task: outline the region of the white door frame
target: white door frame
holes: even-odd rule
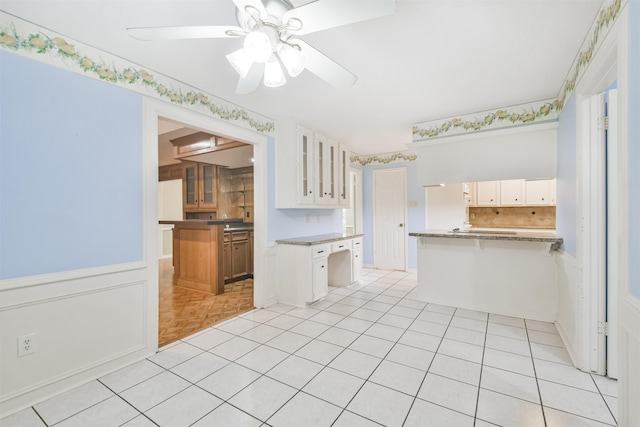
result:
[[[606,35],[601,46],[596,50],[591,64],[576,87],[577,107],[577,125],[578,171],[583,171],[587,160],[580,154],[584,146],[582,100],[594,94],[605,91],[611,82],[617,79],[618,87],[618,134],[616,150],[617,171],[612,175],[617,185],[613,196],[616,201],[610,212],[609,233],[616,236],[617,257],[609,261],[609,267],[617,276],[618,291],[617,306],[619,317],[618,327],[619,355],[618,359],[619,378],[618,425],[637,425],[640,421],[640,406],[636,404],[640,399],[640,370],[636,361],[640,359],[640,333],[637,329],[637,325],[640,321],[640,300],[629,292],[629,259],[628,216],[629,202],[628,137],[629,119],[628,115],[629,77],[629,5],[625,2],[615,23]],[[598,290],[588,288],[590,281],[581,273],[580,282],[583,294],[579,295],[580,301],[578,311],[578,368],[588,370],[589,351],[584,344],[589,334],[589,330],[596,320],[591,318],[589,308],[598,294]],[[578,270],[584,273],[584,268],[593,263],[603,261],[585,256],[589,252],[584,249],[589,243],[585,237],[594,232],[593,228],[583,232],[580,220],[577,229],[578,246],[583,254],[578,260]],[[578,188],[578,217],[588,213],[584,198],[591,195],[592,188]],[[579,187],[585,184],[578,182]]]
[[[578,156],[580,160],[578,204],[581,208],[582,214],[579,218],[580,240],[577,257],[580,265],[580,275],[585,303],[581,311],[583,324],[589,325],[583,331],[582,351],[586,357],[582,369],[602,375],[606,372],[605,306],[606,294],[606,186],[606,153],[604,120],[605,112],[605,96],[603,92],[590,96],[584,96],[580,106],[579,120],[581,129],[578,139]]]
[[[353,204],[352,209],[355,209],[354,214],[354,234],[363,234],[363,194],[362,181],[363,175],[362,170],[354,168],[350,168],[349,175],[354,174],[356,178],[354,187],[350,189],[353,196]]]
[[[149,150],[144,163],[145,176],[154,178],[145,182],[145,191],[155,195],[154,209],[145,209],[145,222],[148,226],[153,225],[153,230],[157,229],[158,160],[157,148],[158,128],[157,120],[160,116],[183,123],[190,127],[254,145],[254,211],[254,306],[262,307],[268,304],[268,295],[274,294],[269,287],[275,284],[269,283],[269,267],[266,261],[266,254],[268,250],[267,231],[267,136],[203,114],[145,97],[144,104],[144,121],[143,130],[145,142],[145,149]],[[150,330],[157,330],[158,306],[157,299],[149,309],[152,313],[149,317],[155,317],[155,325],[149,324]],[[145,235],[145,242],[148,248],[157,248],[156,232]],[[148,267],[155,272],[156,279],[158,274],[157,261]],[[157,281],[149,284],[157,289]]]
[[[376,174],[382,172],[401,171],[404,175],[404,187],[402,191],[405,197],[405,202],[403,206],[404,212],[403,226],[405,231],[403,234],[403,251],[404,255],[403,270],[407,272],[408,264],[407,256],[408,252],[408,242],[406,230],[407,230],[407,215],[408,215],[406,202],[407,192],[407,167],[400,167],[398,168],[394,168],[374,169],[372,172],[372,185],[373,189],[372,200],[373,213],[372,217],[373,221],[373,256],[374,266],[378,266],[378,262],[375,245],[376,227],[376,199],[375,201],[376,193],[375,185],[376,179]]]
[[[609,231],[607,241],[607,265],[613,266],[619,256],[618,245],[618,234],[610,231],[616,230],[619,214],[618,189],[620,185],[616,171],[619,167],[618,146],[618,102],[617,89],[608,91],[608,113],[607,176],[607,189],[608,223],[607,227]],[[606,347],[606,370],[608,378],[618,378],[618,353],[619,349],[618,336],[618,287],[620,273],[617,268],[609,267],[607,273],[607,293],[606,304],[608,331]]]

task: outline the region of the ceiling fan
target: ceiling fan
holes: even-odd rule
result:
[[[236,16],[239,26],[192,26],[127,28],[128,32],[132,37],[143,40],[163,40],[213,38],[233,38],[244,37],[244,44],[242,48],[228,55],[227,59],[240,76],[235,93],[247,94],[256,91],[261,81],[268,87],[278,87],[286,83],[282,65],[291,77],[295,77],[306,69],[337,88],[344,88],[353,85],[357,79],[355,75],[325,55],[297,37],[311,33],[348,24],[393,14],[395,10],[396,0],[318,0],[295,8],[289,0],[233,0],[236,6]]]

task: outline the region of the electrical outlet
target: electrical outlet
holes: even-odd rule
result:
[[[18,357],[22,357],[31,354],[35,353],[36,349],[35,332],[30,334],[21,336],[18,337]]]

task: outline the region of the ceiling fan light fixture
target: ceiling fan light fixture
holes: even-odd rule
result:
[[[266,33],[258,29],[250,32],[245,38],[244,43],[244,49],[254,62],[266,62],[271,57],[273,50],[270,38]]]
[[[242,48],[226,56],[229,62],[239,75],[243,78],[247,77],[250,70],[254,63],[254,61],[244,48]]]
[[[280,64],[274,55],[269,61],[265,63],[264,77],[263,81],[265,86],[270,87],[278,87],[284,85],[286,82],[286,80]]]
[[[277,49],[278,55],[287,70],[288,74],[292,77],[295,77],[302,73],[305,68],[307,59],[303,52],[298,48],[285,43],[280,43]]]

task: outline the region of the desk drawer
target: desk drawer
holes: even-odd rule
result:
[[[351,249],[351,240],[342,240],[337,242],[333,242],[331,245],[331,253],[336,252],[344,250],[348,250]]]
[[[356,238],[352,239],[352,243],[353,247],[354,250],[362,247],[362,238],[360,237],[358,238]]]
[[[320,245],[313,245],[312,248],[312,258],[315,258],[326,257],[329,255],[330,251],[330,246],[327,244],[324,244]]]

